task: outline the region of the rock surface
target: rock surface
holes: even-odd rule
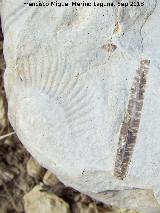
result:
[[[32,176],[30,177],[38,178],[42,178],[45,172],[45,171],[39,164],[35,159],[32,158],[31,157],[27,163],[27,169],[28,175]]]
[[[115,191],[114,205],[131,208],[147,213],[152,211],[139,203],[138,199],[133,200],[133,195],[138,198],[139,193],[133,189],[146,190],[153,190],[158,201],[160,201],[160,164],[160,148],[159,143],[160,111],[159,86],[160,82],[159,67],[159,55],[160,31],[157,27],[160,7],[160,2],[155,0],[146,0],[144,6],[118,7],[118,1],[114,1],[116,7],[72,7],[62,8],[49,6],[41,7],[24,5],[24,0],[4,0],[2,4],[2,20],[4,36],[4,52],[7,65],[5,73],[5,87],[7,95],[9,108],[9,119],[19,138],[28,150],[39,163],[52,172],[65,184],[108,203],[108,196],[102,193],[106,191]],[[133,154],[128,161],[128,173],[124,179],[120,180],[113,175],[122,124],[131,119],[126,114],[130,96],[133,91],[132,84],[135,77],[140,80],[136,86],[136,91],[145,90],[145,96],[139,93],[133,101],[134,106],[131,111],[131,116],[140,118],[137,125],[136,118],[129,123],[127,131],[127,138],[128,144],[134,137]],[[143,76],[145,68],[139,64],[145,61],[150,61],[149,71],[146,80]],[[160,207],[153,198],[152,206],[156,206],[152,212],[160,212]],[[148,196],[141,195],[144,203],[148,202]],[[140,103],[144,105],[141,111],[137,112]],[[129,154],[131,150],[125,150],[125,154]],[[139,97],[145,100],[139,103]],[[147,87],[143,88],[144,79]],[[139,71],[142,76],[136,76]],[[133,128],[135,122],[137,129]]]
[[[76,213],[98,213],[98,211],[96,207],[97,206],[92,204],[88,205],[80,203],[75,203],[77,204],[73,205],[73,212]]]
[[[24,204],[26,213],[70,213],[69,206],[68,204],[61,199],[55,195],[44,192],[42,190],[41,186],[36,186],[33,190],[24,196]]]
[[[136,189],[132,189],[130,190],[112,191],[108,191],[98,194],[99,195],[94,194],[90,195],[96,199],[100,199],[100,200],[113,206],[121,206],[125,209],[129,207],[127,206],[130,206],[130,209],[134,209],[134,210],[138,209],[139,211],[139,212],[150,213],[148,212],[156,213],[160,212],[159,208],[159,204],[157,202],[155,198],[152,190],[144,190]],[[121,212],[123,210],[116,210]]]
[[[29,153],[25,150],[23,146],[15,135],[13,135],[7,138],[3,138],[0,142],[0,160],[1,162],[0,169],[4,168],[10,172],[8,173],[14,174],[14,178],[12,180],[8,181],[1,177],[0,180],[0,184],[2,184],[0,188],[0,213],[17,212],[24,213],[24,201],[23,196],[33,189],[35,185],[40,184],[42,180],[38,178],[34,178],[30,177],[27,173],[26,165],[29,159]],[[87,196],[83,194],[81,194],[70,188],[69,189],[65,186],[60,183],[54,186],[43,186],[47,191],[61,197],[64,201],[69,202],[70,208],[73,209],[71,213],[75,212],[72,206],[77,202],[88,203],[88,205],[94,201]],[[101,212],[105,213],[111,212],[117,213],[118,210],[110,206],[102,204],[97,202],[97,209]],[[4,70],[5,65],[3,57],[2,49],[2,43],[0,43],[0,72],[1,76],[0,81],[0,85],[3,85],[3,80],[2,78]],[[3,86],[0,91],[1,96],[4,98],[4,102],[2,111],[5,112],[6,102]],[[5,135],[9,132],[14,131],[11,129],[2,129],[1,135]],[[7,124],[8,122],[6,111],[4,116]],[[129,210],[124,212],[133,213],[133,212]],[[4,166],[3,162],[5,164],[5,168]],[[47,174],[51,172],[46,172]],[[3,175],[3,171],[1,174]]]
[[[54,186],[59,183],[59,181],[57,177],[52,173],[49,171],[47,171],[44,176],[43,180],[44,184],[48,185],[49,186]]]

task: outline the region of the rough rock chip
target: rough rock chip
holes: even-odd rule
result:
[[[54,186],[58,183],[60,182],[56,176],[52,173],[49,171],[47,171],[44,176],[43,180],[44,184],[50,186]]]
[[[72,207],[72,209],[73,213],[98,213],[98,211],[96,207],[97,206],[92,203],[88,204],[90,205],[83,204],[85,203],[77,202],[79,203],[75,203]]]
[[[50,194],[46,192],[42,192],[41,190],[42,190],[41,186],[37,186],[33,188],[34,189],[24,196],[24,200],[25,212],[28,213],[70,213],[69,206],[67,203],[60,198],[53,194]]]
[[[28,161],[27,164],[27,169],[28,175],[30,175],[32,177],[37,178],[41,178],[44,174],[45,171],[36,160],[31,157]]]

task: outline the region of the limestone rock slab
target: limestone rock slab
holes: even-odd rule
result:
[[[160,31],[158,27],[160,4],[157,0],[146,0],[143,6],[118,7],[118,1],[114,0],[115,7],[55,7],[48,6],[42,7],[25,5],[31,1],[17,0],[2,0],[1,12],[4,37],[4,53],[7,66],[4,77],[6,94],[8,99],[9,119],[19,138],[28,150],[39,163],[52,172],[65,184],[87,194],[93,194],[101,200],[100,194],[105,191],[118,191],[117,195],[121,202],[117,201],[117,205],[131,207],[131,203],[124,198],[119,191],[125,194],[126,190],[152,190],[160,201],[160,154],[159,136],[160,124],[160,101],[159,96],[160,72],[159,55]],[[127,169],[124,177],[120,180],[114,175],[115,165],[120,165],[120,171],[122,166],[126,165]],[[132,207],[143,210],[136,199]],[[116,159],[122,159],[121,163],[116,163]],[[126,124],[124,130],[121,124]],[[120,158],[115,158],[119,152]],[[107,202],[104,195],[103,200]],[[132,82],[136,82],[134,87]]]

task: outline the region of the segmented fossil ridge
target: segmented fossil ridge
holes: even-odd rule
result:
[[[131,90],[128,106],[124,119],[122,123],[120,131],[118,147],[117,151],[115,164],[114,171],[114,176],[122,180],[126,177],[128,168],[129,166],[136,142],[136,140],[140,123],[141,114],[143,106],[143,103],[146,85],[147,77],[147,75],[149,68],[150,61],[145,59],[140,61],[140,68],[137,70]]]

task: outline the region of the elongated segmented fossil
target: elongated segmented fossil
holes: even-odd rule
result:
[[[139,127],[141,115],[141,113],[143,105],[144,96],[146,84],[147,73],[148,73],[150,61],[148,60],[141,60],[140,64],[140,68],[137,70],[131,90],[127,111],[125,115],[124,120],[122,123],[120,133],[118,146],[115,164],[114,171],[114,176],[122,180],[126,177],[126,175],[128,168],[134,149],[136,143],[136,139]]]

